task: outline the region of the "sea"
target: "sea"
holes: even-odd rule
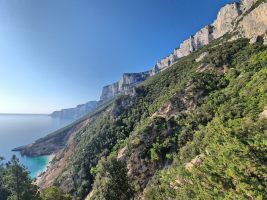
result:
[[[29,170],[31,178],[36,178],[40,172],[44,172],[49,162],[49,156],[29,157],[25,156],[21,156],[19,152],[13,152],[12,150],[14,148],[32,143],[38,139],[45,136],[50,133],[64,127],[73,122],[73,120],[69,119],[54,118],[48,115],[21,114],[0,114],[0,156],[4,158],[4,162],[9,161],[14,153],[19,159],[21,164],[22,164]]]

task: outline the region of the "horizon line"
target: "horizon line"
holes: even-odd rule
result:
[[[49,115],[52,113],[1,113],[0,111],[0,115]]]

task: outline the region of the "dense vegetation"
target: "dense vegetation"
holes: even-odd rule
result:
[[[130,182],[129,178],[127,176],[127,171],[126,162],[121,160],[117,160],[117,158],[113,155],[114,156],[110,156],[107,160],[103,159],[99,162],[95,184],[98,189],[95,192],[92,196],[92,200],[96,198],[100,200],[106,200],[104,199],[115,200],[125,200],[132,199],[134,196],[134,189]]]
[[[181,59],[171,67],[159,74],[149,79],[137,87],[135,96],[120,96],[106,109],[93,118],[90,124],[78,133],[75,139],[77,145],[69,164],[60,177],[57,178],[56,185],[62,186],[68,185],[66,189],[78,198],[84,198],[93,187],[93,194],[95,199],[107,199],[107,195],[121,193],[120,189],[127,192],[127,197],[121,199],[130,199],[134,192],[137,197],[145,189],[145,199],[248,199],[262,199],[266,198],[266,150],[266,120],[259,116],[267,104],[266,89],[267,48],[260,44],[249,44],[247,39],[242,39],[232,42],[225,42],[227,36],[214,42],[189,56]],[[143,173],[146,180],[134,175],[135,171],[130,175],[126,173],[125,164],[134,167],[133,154],[142,164],[144,169],[149,168],[149,174]],[[155,114],[167,104],[171,105],[170,114],[163,112],[163,115]],[[123,160],[114,159],[122,148],[126,148]],[[209,53],[201,62],[194,61],[204,52]],[[115,199],[112,195],[109,199]],[[194,159],[198,164],[193,163]],[[116,173],[112,173],[113,169]]]

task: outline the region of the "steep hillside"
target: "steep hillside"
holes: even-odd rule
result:
[[[233,199],[266,199],[266,143],[266,120],[261,117],[267,103],[266,87],[267,81],[267,48],[256,44],[251,46],[245,39],[234,42],[222,44],[215,48],[207,48],[208,56],[200,63],[194,62],[195,54],[185,58],[189,63],[180,61],[181,65],[177,64],[148,82],[144,84],[138,98],[140,103],[134,106],[135,109],[139,108],[151,98],[154,103],[147,105],[147,117],[140,120],[126,140],[120,143],[120,148],[113,150],[109,157],[116,155],[119,160],[125,161],[128,169],[128,175],[138,197],[146,199],[223,199],[233,197]],[[110,179],[109,175],[105,176],[105,168],[101,167],[106,161],[101,161],[96,169],[97,174],[93,189],[90,195],[91,199],[103,199],[107,185],[106,181]],[[181,66],[192,70],[188,78],[175,75],[175,70],[181,70]],[[177,88],[174,92],[165,88],[163,83],[170,84],[171,88]],[[164,91],[157,96],[158,90],[167,90],[170,95],[165,96]],[[182,84],[176,81],[179,78],[186,81]],[[162,101],[161,97],[170,99]],[[130,114],[126,119],[132,118]],[[150,96],[152,92],[154,99]]]
[[[265,0],[244,0],[239,3],[229,4],[222,8],[213,24],[206,27],[186,41],[169,57],[155,66],[149,73],[133,74],[126,74],[121,81],[112,86],[106,88],[102,97],[111,100],[92,114],[87,116],[65,129],[47,137],[62,144],[47,171],[37,178],[37,182],[42,188],[55,185],[72,194],[77,199],[116,199],[129,199],[133,197],[137,199],[267,199],[267,175],[266,120],[267,94],[267,56],[266,37],[267,24],[266,15],[266,8],[267,4]],[[59,135],[67,136],[68,140],[57,140]],[[32,146],[26,148],[31,153]]]
[[[157,174],[145,190],[143,198],[148,199],[263,199],[267,199],[266,182],[267,173],[266,160],[266,155],[267,151],[266,146],[267,121],[262,113],[266,110],[267,98],[267,49],[260,46],[252,45],[247,45],[241,48],[235,53],[231,52],[233,46],[229,44],[221,45],[221,50],[216,50],[208,56],[204,63],[212,63],[216,66],[222,66],[222,64],[227,64],[227,69],[221,79],[227,82],[224,88],[214,90],[199,104],[193,112],[187,114],[186,118],[175,115],[175,120],[179,125],[180,129],[176,132],[177,144],[177,152],[172,154],[173,164]],[[160,160],[167,157],[166,146],[169,146],[169,141],[161,140],[155,142],[149,154],[156,152]],[[225,63],[216,64],[218,59],[221,60],[221,55],[228,55]],[[209,73],[208,70],[200,73],[202,74]]]
[[[266,72],[267,60],[266,47],[259,44],[249,44],[248,40],[241,40],[225,43],[227,37],[216,41],[204,48],[182,59],[170,68],[148,80],[137,87],[135,96],[122,96],[91,119],[89,123],[76,134],[70,145],[61,152],[53,162],[46,173],[40,178],[44,186],[48,186],[44,178],[56,169],[58,177],[49,183],[58,185],[63,189],[82,198],[90,191],[96,174],[96,180],[91,194],[92,200],[105,193],[98,188],[105,188],[103,173],[100,167],[104,157],[117,155],[119,159],[127,162],[128,175],[134,186],[137,196],[142,195],[144,190],[146,199],[165,199],[164,196],[168,195],[172,198],[176,198],[176,185],[172,186],[172,179],[180,175],[172,176],[173,172],[169,175],[169,170],[178,170],[180,165],[178,159],[185,150],[190,151],[182,157],[182,161],[186,163],[198,158],[202,158],[203,151],[194,148],[199,148],[206,144],[215,145],[217,141],[208,135],[209,142],[203,144],[197,137],[199,132],[203,132],[221,115],[223,120],[245,119],[258,121],[267,103],[266,94]],[[201,143],[191,148],[190,144],[195,140]],[[200,61],[196,62],[203,54],[207,55]],[[242,177],[239,173],[241,179],[249,178],[249,174]],[[65,163],[61,167],[57,166],[60,162]],[[263,169],[263,165],[258,162],[259,167]],[[156,175],[162,168],[161,175]],[[61,161],[66,159],[67,154],[67,162]],[[259,133],[258,137],[264,137]],[[247,159],[251,159],[246,153]]]

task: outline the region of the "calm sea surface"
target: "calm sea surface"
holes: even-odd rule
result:
[[[48,156],[43,156],[32,158],[26,156],[22,157],[19,153],[13,152],[11,150],[16,147],[22,146],[33,142],[38,139],[50,133],[71,123],[72,121],[69,119],[63,119],[53,118],[47,115],[12,115],[0,114],[0,156],[4,156],[5,161],[9,160],[13,154],[16,154],[22,164],[26,166],[30,172],[32,177],[36,177],[40,172],[44,171],[48,163]]]

